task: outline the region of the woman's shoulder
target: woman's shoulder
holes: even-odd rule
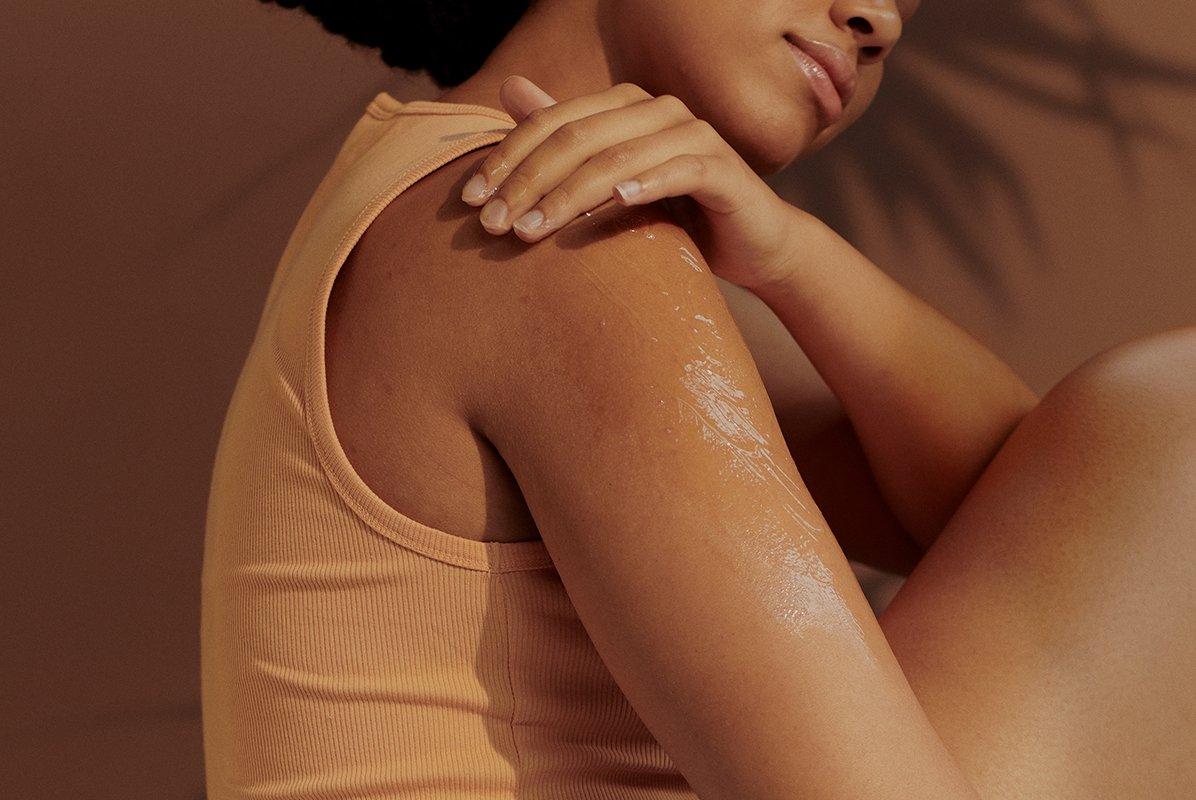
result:
[[[372,290],[354,293],[355,311],[362,312],[367,307],[393,321],[402,336],[397,346],[409,353],[423,338],[434,344],[441,355],[447,355],[444,348],[459,343],[471,346],[481,344],[470,334],[468,322],[503,300],[501,294],[487,293],[475,267],[495,245],[497,238],[480,227],[477,210],[460,200],[461,188],[494,145],[476,149],[427,173],[392,199],[363,232],[344,267],[354,273],[353,281],[367,282]]]
[[[366,314],[382,332],[376,333],[384,368],[407,371],[421,364],[424,377],[480,431],[492,422],[499,396],[516,374],[534,378],[537,364],[558,363],[563,351],[610,358],[612,367],[641,348],[649,352],[669,351],[668,337],[689,336],[719,320],[721,337],[741,336],[716,280],[689,234],[675,221],[662,202],[627,208],[612,201],[577,217],[547,238],[529,245],[513,233],[497,236],[486,231],[479,222],[479,209],[461,201],[460,190],[488,154],[485,147],[438,168],[401,193],[377,217],[360,241],[353,269],[361,269],[363,289],[356,293],[354,314]],[[595,347],[595,336],[606,341],[607,347]]]
[[[529,245],[511,232],[499,237],[486,231],[479,222],[479,209],[460,200],[461,189],[490,151],[489,145],[443,165],[409,187],[387,205],[362,236],[352,256],[352,266],[372,287],[359,298],[402,331],[402,340],[394,344],[409,354],[416,339],[426,341],[442,359],[451,355],[464,376],[477,374],[471,367],[510,355],[515,326],[549,313],[602,311],[594,302],[593,289],[623,294],[625,303],[635,293],[648,294],[650,304],[665,299],[670,291],[691,292],[696,288],[718,295],[716,283],[692,240],[660,203],[628,208],[611,202],[580,216],[543,241]]]
[[[497,302],[467,280],[467,253],[478,245],[465,234],[464,215],[470,208],[459,200],[458,177],[471,167],[472,154],[436,169],[396,196],[367,227],[337,276],[329,300],[326,333],[326,362],[330,405],[339,438],[361,478],[387,503],[427,525],[471,540],[508,541],[535,538],[535,527],[518,492],[496,456],[481,447],[459,400],[460,386],[471,362],[486,358],[493,343],[477,334],[478,309]]]

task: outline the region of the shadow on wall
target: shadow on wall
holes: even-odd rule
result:
[[[1196,92],[1196,68],[1169,63],[1116,40],[1089,0],[1044,3],[1039,0],[958,0],[923,4],[887,66],[883,88],[862,121],[828,147],[782,177],[801,198],[800,205],[852,240],[866,223],[845,191],[856,184],[872,196],[901,244],[910,245],[903,219],[911,209],[922,213],[996,303],[1006,307],[1013,299],[989,250],[967,222],[1001,202],[1013,209],[1028,246],[1041,253],[1042,236],[1017,169],[996,144],[999,138],[968,117],[967,111],[940,91],[935,77],[941,72],[993,90],[1010,103],[1027,105],[1098,128],[1106,135],[1129,192],[1138,188],[1132,148],[1147,141],[1168,147],[1177,159],[1187,161],[1184,144],[1126,99],[1130,87],[1144,84]]]

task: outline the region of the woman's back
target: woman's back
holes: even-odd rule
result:
[[[394,195],[425,176],[452,180],[451,160],[501,139],[513,123],[503,112],[476,106],[398,101],[380,93],[351,133],[288,242],[222,429],[209,500],[204,558],[202,631],[204,731],[209,796],[213,799],[308,797],[693,797],[687,783],[639,718],[594,650],[503,461],[455,408],[452,376],[467,359],[486,353],[473,339],[486,331],[446,330],[442,318],[467,319],[464,303],[486,303],[486,297],[436,294],[435,269],[449,268],[430,253],[404,252],[386,268],[373,254],[387,252],[389,220],[348,260],[356,241],[379,213],[424,221],[457,211],[421,209]],[[324,310],[331,294],[326,351]]]

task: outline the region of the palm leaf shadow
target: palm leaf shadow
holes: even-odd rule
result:
[[[977,227],[1001,200],[1013,210],[1026,244],[1037,254],[1044,254],[1044,239],[1017,168],[990,132],[932,86],[927,70],[950,72],[1001,92],[1014,110],[1021,103],[1103,129],[1129,192],[1140,189],[1133,153],[1137,145],[1147,141],[1167,147],[1176,159],[1191,166],[1188,146],[1132,103],[1126,88],[1141,85],[1196,91],[1196,67],[1174,64],[1118,41],[1096,11],[1091,0],[928,0],[921,8],[886,67],[885,85],[864,118],[825,149],[779,176],[801,199],[800,204],[850,239],[873,221],[853,212],[849,187],[857,186],[869,192],[899,242],[911,244],[906,220],[915,212],[930,222],[967,270],[996,303],[1007,308],[1014,302],[996,259]],[[1034,67],[1047,77],[1065,73],[1074,88],[1061,91],[1053,81],[1033,79]]]

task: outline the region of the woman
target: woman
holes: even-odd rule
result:
[[[204,721],[210,797],[976,798],[1189,797],[1196,788],[1190,718],[1196,707],[1192,538],[1196,330],[1187,328],[1124,344],[1090,360],[1039,400],[994,354],[898,286],[819,221],[779,200],[760,179],[830,140],[865,109],[915,4],[880,0],[796,0],[735,4],[712,0],[541,0],[537,4],[437,3],[370,13],[347,2],[322,13],[325,26],[381,48],[394,65],[427,68],[448,90],[435,103],[375,97],[309,204],[284,254],[223,429],[210,498],[204,572]],[[905,541],[872,543],[879,561],[916,543],[920,561],[879,621],[870,611],[832,529],[787,450],[753,361],[715,284],[715,274],[757,293],[781,319],[842,402]],[[512,223],[537,208],[545,216],[536,227]]]

